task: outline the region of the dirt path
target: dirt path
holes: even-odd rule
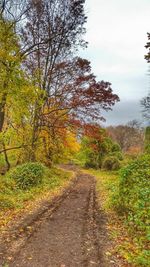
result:
[[[94,177],[81,173],[77,177],[76,181],[70,190],[63,195],[48,209],[40,216],[42,217],[36,219],[33,225],[27,227],[28,231],[23,233],[23,235],[19,235],[14,237],[13,245],[11,249],[7,249],[7,259],[9,259],[9,267],[56,267],[86,267],[97,266],[101,267],[114,266],[119,266],[115,263],[110,263],[105,260],[103,248],[107,244],[104,244],[107,238],[105,236],[103,216],[98,214],[96,206],[95,187],[95,182]],[[6,254],[3,250],[1,254]]]

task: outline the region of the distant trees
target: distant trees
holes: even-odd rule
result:
[[[125,152],[132,150],[134,151],[141,152],[143,148],[144,136],[143,130],[140,126],[138,122],[135,120],[134,120],[125,125],[111,126],[108,127],[107,130],[110,137],[120,145],[121,149]]]
[[[150,62],[150,33],[147,33],[148,37],[148,41],[145,47],[148,49],[148,52],[145,56],[145,58],[149,64]]]
[[[144,142],[145,148],[145,152],[150,154],[150,126],[148,126],[147,128],[146,126],[145,133],[145,138]]]
[[[141,101],[142,110],[142,114],[144,118],[148,123],[149,125],[150,123],[150,92],[147,97],[144,97]]]
[[[142,112],[143,118],[148,122],[146,123],[150,124],[150,93],[149,91],[148,95],[141,100]],[[145,56],[145,58],[149,64],[150,62],[150,33],[147,33],[148,37],[148,41],[145,47],[148,49],[148,52]]]
[[[84,129],[83,134],[81,138],[81,145],[80,150],[78,154],[78,157],[82,163],[83,164],[87,167],[98,168],[114,169],[118,169],[120,165],[119,161],[123,159],[120,146],[109,137],[105,129],[101,128],[99,125],[95,124],[87,124]]]

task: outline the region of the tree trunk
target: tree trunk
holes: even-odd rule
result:
[[[4,123],[5,111],[6,99],[7,95],[5,92],[2,96],[2,99],[0,105],[0,132],[2,132],[3,127]]]
[[[29,157],[30,161],[36,161],[36,156],[35,154],[37,146],[38,135],[39,125],[39,118],[41,110],[41,107],[39,107],[38,103],[36,103],[35,108],[35,112],[34,116],[33,127],[32,138],[31,149]]]
[[[8,158],[7,151],[6,150],[5,143],[3,143],[4,152],[4,156],[6,164],[6,166],[7,172],[10,168],[10,164]]]

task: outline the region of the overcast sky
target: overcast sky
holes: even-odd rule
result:
[[[113,112],[109,112],[104,115],[107,120],[105,125],[125,123],[133,119],[142,119],[141,114],[140,99],[147,94],[149,89],[148,76],[148,65],[143,57],[146,53],[145,45],[147,41],[147,32],[150,32],[150,0],[86,0],[85,9],[88,17],[88,21],[86,26],[87,30],[85,38],[89,43],[88,48],[84,51],[82,51],[81,56],[90,60],[93,72],[97,76],[97,80],[103,80],[111,82],[112,84],[113,91],[119,95],[121,101],[113,108]]]

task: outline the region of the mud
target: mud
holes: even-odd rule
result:
[[[17,227],[8,239],[1,242],[0,258],[0,266],[6,266],[3,264],[7,263],[9,267],[59,267],[88,267],[97,266],[101,267],[118,266],[118,264],[111,262],[106,259],[105,250],[102,248],[107,246],[108,238],[105,229],[105,218],[103,214],[99,212],[96,201],[95,185],[95,181],[94,177],[80,172],[77,175],[72,185],[59,197],[52,202],[47,204],[46,208],[27,218],[25,222]]]

